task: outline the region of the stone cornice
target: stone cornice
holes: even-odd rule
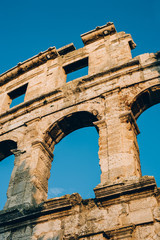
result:
[[[56,49],[55,47],[52,47],[47,50],[43,52],[41,52],[37,55],[21,63],[18,63],[17,66],[16,66],[4,73],[0,75],[0,86],[1,86],[6,83],[12,79],[17,77],[22,74],[23,74],[28,71],[34,68],[43,64],[49,60],[51,59],[55,59],[59,54]]]
[[[120,196],[134,193],[138,191],[141,192],[145,191],[150,190],[150,193],[153,194],[157,188],[156,183],[154,177],[146,176],[143,177],[136,180],[130,180],[111,185],[99,185],[94,189],[95,195],[97,200],[103,201],[112,199],[119,198]]]
[[[56,218],[65,216],[71,214],[71,208],[75,206],[76,205],[80,205],[82,201],[82,200],[81,196],[77,193],[73,193],[75,194],[69,195],[70,194],[60,197],[53,198],[43,203],[38,206],[31,206],[26,204],[15,207],[9,208],[10,209],[0,211],[0,233],[8,230],[13,229],[16,227],[24,226],[28,225],[29,222],[34,224],[39,222],[39,223],[44,221],[48,219],[48,215],[53,215],[52,218]]]
[[[116,30],[114,24],[112,22],[108,22],[106,25],[99,27],[95,27],[97,28],[93,30],[88,32],[81,35],[82,40],[85,46],[86,45],[87,45],[102,38],[102,37],[116,33]]]
[[[129,237],[129,240],[132,236],[133,230],[134,232],[135,226],[133,225],[129,226],[127,226],[120,228],[115,229],[105,232],[105,235],[107,239],[128,239]]]

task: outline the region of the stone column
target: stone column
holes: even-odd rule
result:
[[[15,206],[21,205],[25,207],[25,204],[30,205],[36,205],[46,200],[47,200],[48,185],[48,181],[50,174],[51,164],[53,160],[53,153],[43,141],[43,135],[40,130],[40,118],[30,121],[26,122],[23,127],[23,138],[22,135],[17,144],[19,150],[12,150],[15,156],[14,168],[12,173],[10,182],[7,194],[8,198],[5,208],[9,208]]]
[[[101,173],[101,185],[111,185],[114,183],[119,183],[125,180],[134,179],[141,177],[141,171],[139,157],[139,150],[137,142],[137,135],[139,132],[139,130],[132,112],[121,112],[120,106],[119,102],[118,91],[116,91],[110,96],[105,96],[105,100],[106,106],[104,119],[100,121],[93,123],[98,127],[99,131],[99,156],[102,175]]]
[[[114,116],[110,121],[109,120],[107,125],[108,135],[108,158],[107,162],[108,166],[108,171],[109,180],[112,182],[120,182],[126,179],[128,179],[127,180],[136,178],[141,176],[140,164],[139,157],[139,150],[136,137],[139,132],[139,130],[135,120],[131,112],[126,112],[128,113],[121,114],[118,116]]]
[[[106,124],[105,120],[95,123],[99,129],[99,152],[100,164],[102,173],[101,178],[101,184],[111,184],[116,182],[120,182],[126,179],[133,179],[141,176],[141,173],[139,157],[139,150],[136,137],[139,132],[139,130],[133,115],[130,111],[126,113],[122,114],[118,117],[115,116],[113,119]]]
[[[14,154],[15,158],[14,163],[14,167],[11,176],[8,189],[7,192],[7,201],[4,207],[4,209],[7,209],[14,206],[22,204],[22,200],[24,195],[24,191],[26,183],[26,181],[24,181],[24,178],[26,174],[22,174],[25,172],[21,170],[24,168],[23,167],[23,163],[21,164],[20,165],[21,159],[22,157],[23,159],[23,155],[26,152],[18,149],[13,149],[10,151]]]
[[[24,202],[28,198],[27,202],[29,202],[35,205],[47,200],[48,186],[48,180],[50,176],[51,164],[53,160],[53,154],[44,142],[38,141],[32,142],[31,153],[29,177],[30,178],[28,182],[27,183],[24,198]]]
[[[101,170],[101,183],[105,183],[105,182],[109,181],[109,170],[108,153],[108,142],[107,129],[107,125],[105,120],[104,119],[96,122],[94,122],[94,125],[98,128],[99,134],[99,141],[98,139],[99,145],[99,153],[98,151],[99,159],[99,163]]]
[[[43,142],[39,141],[32,142],[30,149],[30,153],[23,151],[17,150],[13,150],[15,157],[15,165],[12,173],[10,182],[7,194],[8,198],[7,202],[4,209],[20,205],[24,206],[27,205],[36,205],[46,200],[47,200],[48,186],[48,181],[50,174],[51,165],[53,158],[53,154]]]
[[[141,168],[139,154],[139,149],[137,141],[137,136],[140,132],[134,116],[131,111],[123,113],[119,116],[121,125],[121,140],[122,154],[126,155],[125,161],[124,162],[126,174],[125,175],[127,179],[127,177],[129,178],[133,176],[137,177],[141,177]]]

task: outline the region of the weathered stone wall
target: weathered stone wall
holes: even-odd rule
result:
[[[20,64],[0,76],[0,161],[11,154],[15,155],[14,168],[11,177],[7,195],[8,199],[4,208],[0,213],[0,240],[15,239],[49,240],[53,239],[61,240],[78,239],[89,240],[116,239],[149,239],[160,239],[160,220],[159,191],[153,177],[142,177],[141,171],[137,138],[139,131],[136,121],[137,117],[146,109],[155,104],[160,102],[160,53],[143,54],[132,59],[131,50],[136,46],[130,35],[123,32],[117,33],[113,24],[109,23],[104,26],[100,27],[81,36],[84,44],[83,48],[76,50],[72,43],[58,50],[54,47]],[[63,197],[47,200],[48,183],[55,144],[74,130],[88,126],[95,126],[99,134],[99,158],[101,170],[101,182],[94,190],[96,199],[82,200],[79,194],[67,195]],[[66,83],[66,74],[88,65],[88,75],[79,78]],[[10,109],[12,100],[25,92],[24,102]]]

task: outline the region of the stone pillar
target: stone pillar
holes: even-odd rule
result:
[[[108,135],[108,158],[107,162],[108,166],[108,171],[109,180],[112,182],[120,182],[126,179],[131,179],[136,178],[141,176],[140,164],[139,157],[139,150],[136,137],[139,132],[138,127],[134,118],[131,112],[127,112],[127,113],[119,115],[120,116],[114,116],[110,122],[109,120],[107,125]]]
[[[14,154],[15,158],[14,163],[14,167],[11,176],[8,189],[7,192],[7,201],[4,207],[4,209],[18,205],[19,205],[23,202],[22,201],[24,194],[24,190],[26,185],[26,181],[24,181],[24,177],[28,174],[22,174],[25,172],[21,169],[23,169],[23,164],[24,163],[20,164],[21,160],[22,157],[23,159],[23,154],[25,154],[25,151],[22,151],[18,149],[13,149],[10,151]]]
[[[98,127],[99,131],[99,156],[102,175],[101,173],[101,185],[110,185],[114,183],[118,183],[125,180],[134,179],[141,177],[141,172],[139,156],[139,150],[137,142],[137,135],[139,132],[139,130],[132,112],[126,112],[121,114],[119,110],[119,104],[117,96],[116,92],[115,95],[110,97],[106,102],[106,115],[103,117],[106,119],[93,123]],[[114,107],[114,115],[112,111]]]
[[[36,141],[31,144],[30,153],[18,150],[13,150],[15,157],[15,165],[12,173],[10,182],[7,194],[8,198],[7,202],[4,209],[6,209],[15,206],[28,204],[26,205],[36,205],[46,200],[47,200],[48,186],[48,181],[50,174],[51,165],[53,158],[53,154],[44,143],[39,141]]]
[[[25,204],[30,205],[36,205],[46,200],[47,200],[48,185],[48,181],[50,174],[51,164],[53,160],[53,154],[52,152],[41,139],[43,139],[43,135],[40,130],[39,118],[31,121],[26,122],[23,127],[23,134],[19,136],[18,143],[18,149],[13,149],[11,150],[15,157],[14,166],[11,177],[7,193],[7,201],[5,205],[4,209],[10,208],[16,206],[20,206],[25,207]]]
[[[126,154],[126,162],[125,160],[126,166],[130,166],[129,170],[127,167],[126,170],[127,172],[126,177],[130,178],[132,176],[140,177],[142,176],[141,172],[141,168],[139,154],[139,149],[137,141],[137,136],[140,132],[134,116],[131,111],[123,113],[119,116],[121,124],[121,133],[122,153],[125,154]]]
[[[141,175],[141,171],[139,157],[139,150],[136,137],[139,132],[139,130],[135,120],[131,112],[127,112],[127,113],[120,115],[119,118],[115,118],[110,122],[108,122],[107,127],[100,127],[100,139],[99,144],[100,150],[99,154],[102,173],[101,182],[102,184],[107,183],[109,184],[115,182],[120,182],[125,179],[130,179],[142,176]]]
[[[27,183],[27,185],[25,193],[25,202],[28,197],[28,202],[30,202],[34,204],[38,204],[42,202],[47,200],[48,186],[48,180],[50,176],[51,164],[53,160],[53,154],[47,146],[43,142],[39,141],[36,141],[32,143],[31,152],[30,173],[30,182]]]
[[[105,120],[104,119],[96,122],[94,122],[94,125],[98,128],[99,132],[99,141],[98,139],[99,145],[99,153],[98,151],[99,159],[99,163],[101,170],[101,183],[104,183],[108,181],[109,179],[109,172],[108,155],[108,142],[107,129],[107,125]]]

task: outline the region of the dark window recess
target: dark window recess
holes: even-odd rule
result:
[[[11,108],[25,101],[24,100],[24,99],[27,87],[28,84],[26,84],[22,86],[9,93],[8,94],[12,101],[10,105],[10,109]]]
[[[88,75],[88,58],[84,58],[84,59],[78,61],[70,64],[64,67],[65,72],[67,75],[67,79],[66,81],[68,82],[80,77],[87,75]]]

